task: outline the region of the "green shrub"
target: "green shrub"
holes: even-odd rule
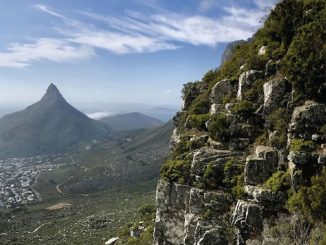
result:
[[[291,182],[290,175],[288,172],[280,171],[278,171],[272,175],[264,184],[264,186],[272,190],[273,192],[282,191],[288,190],[291,186]]]
[[[234,105],[233,110],[232,108],[233,113],[247,117],[249,117],[251,116],[253,112],[253,108],[252,103],[246,100],[242,100]]]
[[[223,104],[232,103],[234,103],[236,100],[235,96],[229,95],[225,95],[223,98]]]
[[[209,114],[202,114],[198,115],[190,115],[188,118],[187,123],[187,127],[191,128],[195,128],[201,130],[206,130],[206,123],[209,119]]]
[[[317,223],[313,229],[312,228],[309,244],[315,244],[326,245],[326,224],[324,222],[320,222],[318,223]]]
[[[324,124],[320,129],[319,131],[322,135],[326,136],[326,124]]]
[[[236,161],[237,160],[231,159],[227,161],[224,167],[224,178],[223,182],[226,187],[231,188],[235,186],[236,185],[238,180],[238,176],[242,173],[243,173],[244,168],[244,164],[241,164]]]
[[[163,165],[161,169],[161,177],[165,178],[173,182],[177,182],[182,184],[186,184],[189,183],[190,179],[190,175],[191,161],[187,159],[183,160],[175,159],[168,159]]]
[[[267,145],[269,141],[269,136],[267,131],[265,131],[265,132],[260,135],[260,136],[256,138],[255,143],[255,145]]]
[[[241,173],[241,174],[237,176],[237,180],[236,185],[232,188],[232,192],[234,196],[238,199],[239,199],[243,198],[245,194],[244,191],[244,173]]]
[[[312,141],[311,140],[297,139],[292,139],[290,145],[290,150],[293,151],[312,151],[316,148],[316,144]]]
[[[209,97],[207,89],[206,91],[198,95],[193,101],[189,108],[189,113],[192,114],[205,114],[209,113],[210,107],[210,102]]]
[[[226,141],[229,137],[229,126],[226,115],[222,114],[218,114],[211,117],[208,127],[209,136],[213,139],[217,141]]]
[[[318,11],[318,9],[311,9],[311,18],[309,22],[298,28],[285,57],[283,61],[282,69],[292,83],[294,90],[294,100],[297,102],[303,101],[307,99],[313,99],[318,98],[321,100],[325,101],[325,95],[318,95],[318,89],[325,81],[325,71],[326,49],[325,43],[326,33],[326,19],[325,2]]]
[[[209,163],[206,168],[203,176],[204,178],[205,183],[208,188],[216,188],[222,185],[223,179],[224,177],[222,167],[221,165],[212,163]]]
[[[279,108],[273,112],[269,115],[268,115],[267,119],[270,123],[270,129],[274,131],[275,130],[276,130],[276,134],[274,136],[271,141],[271,145],[278,148],[283,148],[286,146],[287,140],[287,130],[288,124],[290,120],[290,116],[284,108]]]
[[[150,215],[156,212],[156,207],[154,205],[150,204],[145,204],[141,206],[139,210],[139,213],[143,216]]]
[[[311,185],[307,187],[303,186],[288,199],[287,205],[288,211],[293,212],[302,211],[305,217],[309,219],[312,222],[319,220],[326,220],[326,184],[325,186],[326,180],[326,167],[324,167],[319,175],[317,175],[311,178]]]

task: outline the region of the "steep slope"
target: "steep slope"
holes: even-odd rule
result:
[[[111,129],[114,131],[123,131],[137,129],[156,127],[162,125],[163,123],[159,120],[145,115],[137,112],[132,112],[134,113],[118,114],[118,115],[101,118],[100,121],[106,125]]]
[[[97,191],[116,186],[133,183],[137,183],[148,179],[158,178],[159,174],[159,170],[162,164],[167,158],[169,150],[169,140],[172,134],[174,127],[171,120],[168,123],[156,128],[129,131],[115,135],[116,140],[113,144],[111,139],[108,143],[103,143],[95,146],[90,150],[80,149],[79,151],[72,153],[72,155],[76,164],[66,171],[66,180],[61,188],[66,192],[73,193],[88,193]],[[72,177],[70,172],[74,172]]]
[[[256,33],[250,42],[241,44],[233,49],[232,54],[218,70],[209,71],[200,82],[188,83],[183,90],[184,107],[174,118],[176,129],[171,139],[172,154],[161,170],[161,178],[158,184],[156,196],[157,209],[155,223],[154,240],[156,245],[172,244],[199,245],[242,244],[326,244],[326,211],[325,207],[326,193],[325,183],[326,179],[326,75],[325,71],[326,49],[326,2],[322,0],[283,0],[273,10],[261,29]]]
[[[22,156],[68,150],[66,148],[82,141],[105,137],[108,133],[107,127],[98,122],[91,119],[67,103],[55,85],[51,83],[41,100],[21,111],[5,116],[0,119],[0,155],[5,156]]]

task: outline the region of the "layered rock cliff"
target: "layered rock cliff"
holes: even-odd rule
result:
[[[202,81],[186,84],[183,90],[184,107],[174,118],[176,128],[171,139],[171,155],[169,160],[163,165],[156,195],[157,210],[155,224],[154,239],[156,245],[181,244],[211,245],[216,244],[309,244],[320,244],[326,241],[325,211],[326,201],[326,117],[325,68],[326,52],[325,48],[326,28],[315,29],[326,25],[326,9],[324,1],[305,1],[285,0],[276,6],[261,29],[256,33],[251,41],[237,46],[228,60],[219,69],[207,72]]]

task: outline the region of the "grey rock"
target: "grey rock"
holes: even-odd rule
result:
[[[261,186],[257,186],[245,185],[244,190],[248,197],[253,201],[261,204],[270,209],[274,209],[279,208],[277,203],[281,203],[281,208],[283,203],[282,201],[286,200],[287,196],[287,194],[282,192],[273,192],[269,189]]]
[[[271,112],[280,107],[284,105],[287,99],[290,95],[290,87],[289,82],[285,79],[277,79],[266,82],[263,86],[264,96],[264,113],[267,114],[271,113]]]
[[[244,173],[244,180],[246,184],[251,185],[263,184],[273,173],[277,171],[278,163],[278,152],[271,147],[261,146],[257,146],[255,155],[249,155],[246,160],[246,163]]]
[[[205,146],[208,140],[208,135],[204,134],[205,135],[195,136],[190,139],[190,142],[191,150],[194,150]]]
[[[326,105],[324,104],[313,101],[306,101],[304,105],[295,108],[292,115],[291,121],[288,128],[289,134],[289,139],[300,138],[310,140],[314,134],[318,131],[318,128],[326,123]]]
[[[241,74],[239,78],[239,82],[237,94],[237,99],[238,101],[242,100],[244,94],[247,90],[251,88],[253,82],[263,77],[264,76],[263,72],[255,70],[250,70]]]
[[[265,55],[267,51],[267,46],[261,46],[261,47],[258,52],[258,55],[261,56]]]
[[[275,74],[277,69],[277,65],[275,61],[274,60],[270,60],[266,63],[265,70],[265,76],[267,77]]]
[[[154,235],[154,244],[160,245],[171,244],[183,244],[184,232],[184,214],[186,206],[189,200],[189,194],[190,186],[182,185],[174,183],[169,183],[163,180],[160,180],[157,187],[156,196],[156,203],[157,209],[155,222]]]
[[[208,143],[209,146],[214,149],[221,150],[225,150],[225,146],[220,142],[214,141],[213,139],[209,138],[207,143]]]
[[[202,149],[196,150],[193,156],[193,159],[191,167],[191,172],[192,174],[202,176],[206,168],[209,163],[219,164],[223,164],[227,161],[227,157],[231,156],[230,155],[230,151],[226,150],[219,150],[213,149],[209,147],[203,147]]]
[[[318,154],[318,164],[324,164],[325,166],[326,162],[326,146],[324,143],[323,145],[322,143],[321,148]]]
[[[262,228],[262,207],[258,204],[241,200],[238,200],[234,211],[231,217],[231,224],[236,226],[237,228],[241,230],[254,231],[260,231]]]
[[[110,238],[107,242],[106,240],[105,245],[113,245],[117,243],[119,239],[120,241],[120,238],[118,237],[112,237],[114,238]]]
[[[204,235],[200,239],[197,243],[197,245],[227,245],[228,243],[228,242],[225,237],[225,232],[223,228],[224,227],[215,227],[215,228],[205,231]]]
[[[249,146],[250,142],[250,139],[248,138],[231,138],[229,142],[229,150],[232,151],[244,150],[245,149]]]
[[[181,135],[178,133],[176,128],[175,128],[172,134],[170,141],[170,148],[171,150],[175,150],[176,146],[181,142]]]
[[[293,167],[301,166],[309,164],[313,164],[314,160],[314,159],[311,153],[310,152],[302,151],[290,151],[290,152],[288,156],[289,164],[290,168],[295,168]]]
[[[212,89],[210,98],[212,104],[223,104],[223,98],[226,96],[235,96],[235,94],[237,90],[237,81],[235,80],[226,79],[218,82],[214,85]]]

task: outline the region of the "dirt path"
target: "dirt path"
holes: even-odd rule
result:
[[[56,190],[61,194],[65,194],[60,188],[61,184],[62,185],[67,181],[73,178],[73,176],[70,176],[69,178],[61,182],[60,184],[56,185]]]

